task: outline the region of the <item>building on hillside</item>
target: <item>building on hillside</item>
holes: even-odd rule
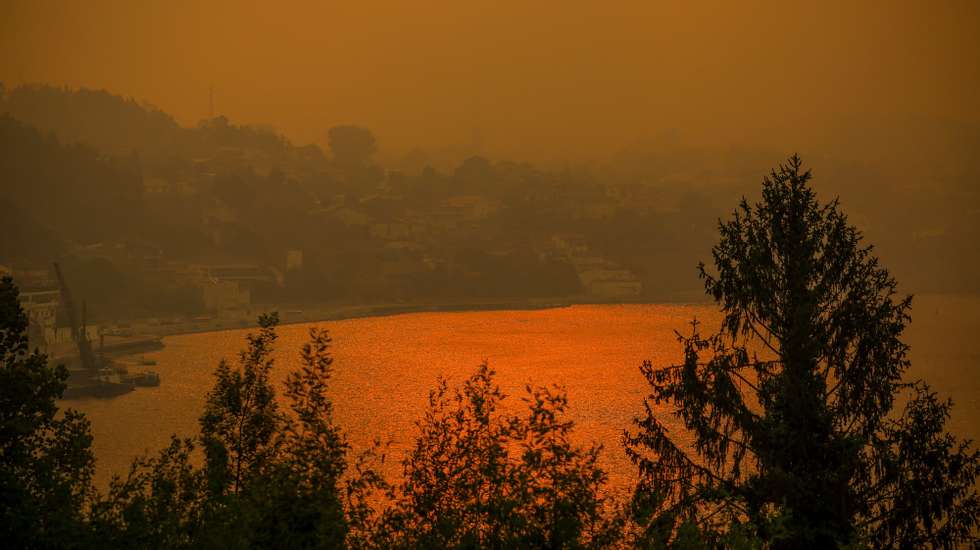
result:
[[[638,297],[642,292],[642,284],[639,280],[632,278],[614,279],[601,279],[593,281],[588,288],[589,293],[596,297],[614,300],[626,300]]]
[[[254,283],[276,283],[276,276],[272,269],[257,264],[237,263],[229,263],[227,264],[216,264],[195,266],[198,270],[203,279],[219,281],[231,281],[245,284]]]
[[[391,223],[375,223],[370,226],[370,232],[373,237],[388,241],[396,241],[412,239],[415,235],[412,226],[406,223],[396,222]]]
[[[12,277],[19,290],[19,302],[29,320],[29,333],[32,346],[44,347],[43,336],[45,331],[55,326],[59,307],[61,302],[61,292],[56,282],[51,278],[50,273],[47,269],[32,268],[17,268],[0,266],[0,276],[6,275]]]
[[[335,209],[330,209],[330,216],[347,226],[366,226],[370,224],[373,218],[364,213],[349,207],[343,206]]]
[[[579,234],[556,234],[552,236],[552,243],[559,257],[570,259],[581,258],[586,256],[589,251],[589,246],[587,245],[583,236]]]
[[[635,274],[611,261],[598,257],[585,257],[572,260],[582,288],[595,298],[613,300],[624,300],[638,297],[642,292],[642,284]]]
[[[28,317],[30,323],[36,324],[43,329],[48,329],[54,327],[61,298],[61,293],[59,289],[55,288],[47,288],[45,289],[40,289],[21,291],[19,298],[21,305]]]
[[[458,195],[447,198],[443,201],[440,207],[444,215],[461,220],[482,220],[487,218],[501,208],[501,202],[495,199],[491,199],[478,195]]]
[[[215,264],[185,264],[173,263],[167,266],[167,271],[178,283],[200,289],[202,302],[206,310],[217,314],[247,310],[251,307],[253,294],[271,286],[283,284],[283,276],[280,270],[259,264],[239,263]]]
[[[203,302],[206,310],[217,313],[236,310],[244,310],[249,308],[251,301],[250,291],[241,287],[237,281],[231,281],[213,280],[205,282],[201,285]]]
[[[40,346],[43,350],[48,351],[55,346],[64,350],[66,346],[70,349],[73,349],[73,338],[71,326],[52,326],[43,330],[44,338],[44,345]],[[99,325],[86,325],[85,332],[87,339],[92,343],[93,347],[97,347],[100,341],[101,330]]]

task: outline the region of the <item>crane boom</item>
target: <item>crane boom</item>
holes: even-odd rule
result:
[[[62,304],[68,316],[71,327],[71,331],[72,337],[78,347],[79,355],[82,365],[86,369],[94,372],[98,369],[96,360],[86,333],[84,326],[79,324],[79,320],[72,297],[71,293],[58,263],[56,261],[53,265],[60,289]]]

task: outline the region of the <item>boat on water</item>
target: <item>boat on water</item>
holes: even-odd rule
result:
[[[160,386],[160,377],[156,372],[150,371],[147,371],[125,376],[124,379],[129,381],[136,386],[151,387]]]
[[[153,371],[144,371],[131,373],[125,363],[112,362],[108,362],[107,365],[110,370],[117,374],[122,382],[131,384],[135,386],[150,387],[160,386],[160,378],[159,374]]]
[[[132,381],[124,379],[120,374],[109,367],[102,367],[94,377],[87,371],[74,371],[70,377],[62,397],[66,399],[73,399],[89,397],[104,398],[113,397],[131,392],[135,389],[135,385]]]
[[[63,399],[72,399],[92,397],[99,398],[107,398],[114,397],[131,392],[137,387],[155,387],[160,385],[160,377],[158,373],[151,371],[144,371],[132,373],[122,364],[105,362],[95,375],[86,369],[73,370],[68,380],[66,389],[63,395]]]

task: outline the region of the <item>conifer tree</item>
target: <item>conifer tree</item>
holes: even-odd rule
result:
[[[707,291],[725,314],[719,332],[703,337],[695,322],[691,336],[679,336],[685,356],[680,365],[655,367],[647,361],[641,369],[652,389],[644,415],[624,438],[627,453],[640,470],[641,480],[632,505],[642,541],[670,542],[691,525],[711,542],[728,532],[749,530],[775,547],[823,547],[863,542],[876,547],[951,546],[971,539],[980,509],[974,485],[980,464],[977,452],[943,430],[952,403],[940,400],[924,383],[903,380],[909,361],[901,335],[910,318],[911,297],[899,297],[895,282],[841,211],[837,200],[820,204],[797,155],[763,179],[761,202],[751,206],[744,198],[729,221],[719,223],[720,241],[712,250],[714,271],[698,266]],[[693,445],[681,444],[658,414],[668,406],[693,437]]]

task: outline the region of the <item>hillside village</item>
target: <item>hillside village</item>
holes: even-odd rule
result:
[[[449,163],[417,151],[382,165],[373,133],[357,126],[337,126],[326,133],[327,151],[314,144],[298,146],[269,128],[236,125],[221,115],[187,128],[156,108],[101,91],[28,86],[0,91],[0,170],[10,185],[0,204],[0,264],[24,289],[23,299],[41,335],[57,343],[59,289],[50,266],[59,261],[75,294],[88,305],[89,322],[118,327],[141,323],[238,322],[267,307],[294,312],[299,319],[319,310],[359,306],[450,307],[485,304],[604,303],[703,299],[693,273],[725,204],[733,204],[769,157],[759,154],[710,154],[675,150],[669,154],[624,156],[614,165],[544,170],[522,162],[494,161],[474,153]],[[904,227],[885,215],[888,203],[871,199],[853,208],[888,251],[889,242],[939,255],[931,281],[947,289],[976,285],[970,275],[942,269],[942,258],[960,257],[977,228],[950,216],[923,217],[922,227]],[[854,187],[865,174],[855,169],[853,177],[837,185]],[[965,212],[977,206],[973,194],[960,202]]]

